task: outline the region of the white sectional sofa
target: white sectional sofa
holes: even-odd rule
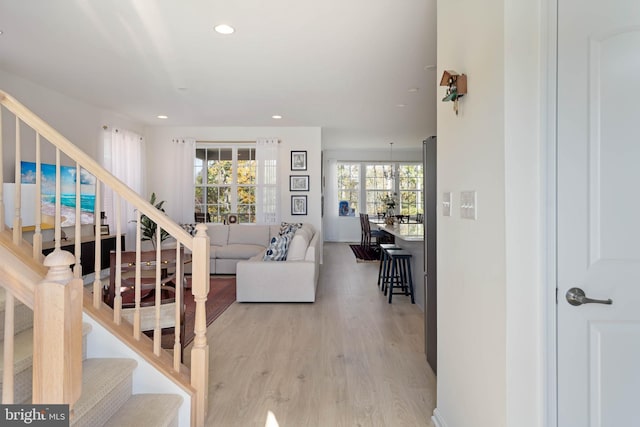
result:
[[[210,241],[210,274],[236,274],[236,299],[240,302],[315,302],[319,268],[319,241],[320,237],[311,224],[304,223],[302,227],[296,230],[289,244],[286,260],[282,261],[264,260],[264,256],[272,238],[279,235],[282,226],[277,225],[235,224],[231,225],[215,224],[207,224]]]

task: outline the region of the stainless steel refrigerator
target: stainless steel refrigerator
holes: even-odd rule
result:
[[[431,136],[423,141],[423,169],[424,183],[423,187],[424,195],[424,267],[425,311],[424,315],[425,329],[425,351],[427,360],[433,371],[437,374],[437,260],[436,256],[437,244],[437,136]]]

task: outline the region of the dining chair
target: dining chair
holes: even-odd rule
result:
[[[195,214],[194,212],[194,221],[197,223],[207,223],[211,222],[211,217],[209,212],[203,213],[196,212]]]
[[[384,237],[384,232],[380,230],[372,230],[370,225],[369,218],[368,214],[364,213],[360,213],[361,227],[361,246],[366,247],[371,247],[371,239],[374,238],[376,239],[376,245],[379,243],[380,239]]]

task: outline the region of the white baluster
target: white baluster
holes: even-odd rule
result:
[[[16,136],[15,145],[15,198],[14,202],[15,206],[13,226],[13,243],[16,245],[20,245],[21,241],[21,230],[22,226],[21,219],[21,176],[20,172],[21,166],[21,144],[20,121],[16,115],[15,122],[15,132]]]
[[[135,276],[135,298],[134,321],[134,337],[136,340],[140,340],[141,332],[141,316],[140,312],[141,298],[141,214],[139,208],[136,211],[136,247]]]
[[[95,246],[95,261],[94,265],[95,277],[93,285],[93,304],[95,308],[100,308],[102,299],[103,290],[99,272],[101,265],[101,240],[99,223],[96,223],[94,232]],[[99,222],[101,205],[101,185],[100,181],[96,180],[96,188],[95,201],[94,218]]]
[[[61,187],[60,164],[60,152],[59,148],[56,148],[56,157],[55,174],[56,178],[55,185],[55,219],[54,223],[55,231],[54,233],[55,249],[60,251],[61,245]]]
[[[33,239],[33,255],[34,259],[39,260],[43,259],[42,254],[42,236],[41,223],[42,219],[41,206],[41,158],[40,139],[40,135],[38,132],[36,135],[36,179],[35,204],[35,229]]]
[[[76,260],[73,271],[74,271],[74,277],[78,278],[82,276],[81,253],[81,184],[81,169],[79,163],[76,162],[75,205],[75,243],[75,247],[74,251]]]
[[[161,231],[160,227],[157,223],[156,228],[156,269],[155,304],[155,324],[153,338],[154,336],[154,353],[156,356],[160,356],[161,344],[160,313],[161,297],[161,287],[160,283],[161,279],[161,266],[162,262],[161,255],[161,241],[160,237]]]
[[[184,283],[183,282],[182,262],[181,255],[181,243],[176,240],[176,261],[175,298],[175,319],[174,334],[175,338],[174,347],[174,370],[179,371],[182,360],[181,347],[181,323],[183,288]]]
[[[116,254],[115,287],[116,285],[114,303],[114,322],[117,324],[121,324],[122,302],[121,290],[122,284],[122,257],[122,252],[120,236],[121,234],[121,210],[120,206],[121,200],[119,196],[115,196],[116,226]]]
[[[4,345],[3,373],[2,404],[14,404],[14,321],[15,323],[14,296],[7,288],[5,294]]]

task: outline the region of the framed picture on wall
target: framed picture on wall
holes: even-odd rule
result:
[[[309,175],[290,175],[290,191],[309,191]]]
[[[297,195],[295,196],[291,196],[291,215],[307,215],[307,195]]]
[[[303,171],[307,170],[307,151],[291,151],[291,171]]]

